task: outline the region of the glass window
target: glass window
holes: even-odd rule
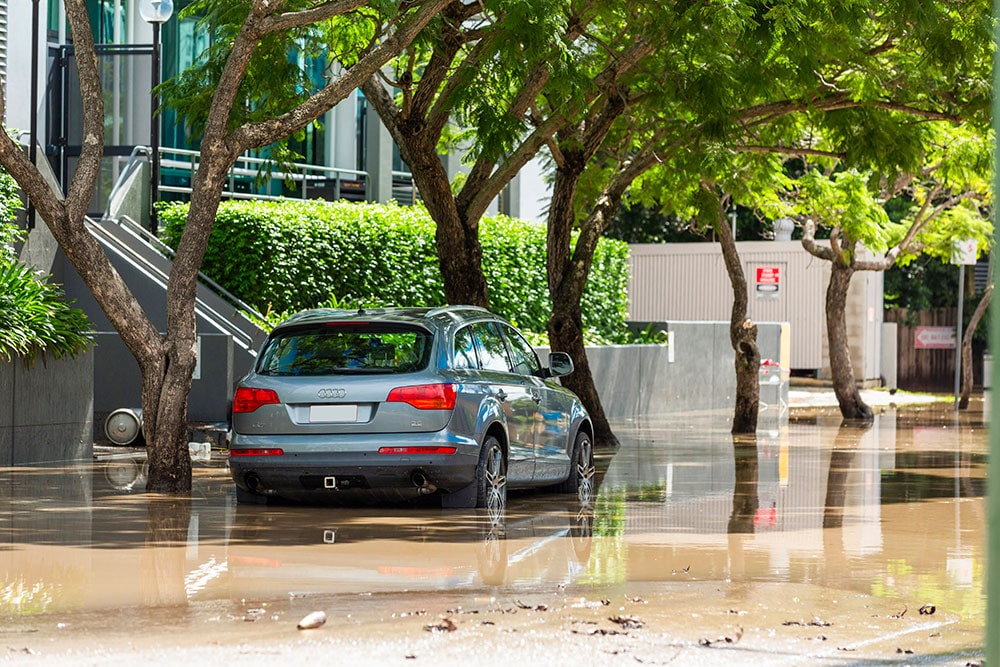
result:
[[[521,334],[512,328],[505,325],[504,329],[510,348],[515,372],[524,375],[536,375],[541,369],[541,365],[536,354],[530,344],[525,340]]]
[[[484,322],[473,325],[476,336],[478,338],[481,357],[481,368],[489,370],[512,372],[508,357],[505,343],[500,332],[492,322]]]
[[[454,368],[459,369],[473,368],[478,368],[479,364],[474,342],[474,339],[471,327],[465,327],[456,333],[454,347]]]
[[[430,356],[432,335],[421,328],[389,325],[331,325],[318,327],[312,326],[284,331],[272,338],[265,347],[258,365],[258,372],[267,375],[313,376],[343,374],[383,374],[415,372],[427,367]]]

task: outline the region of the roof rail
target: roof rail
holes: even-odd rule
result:
[[[477,306],[471,305],[455,304],[457,305],[448,305],[433,309],[427,312],[426,315],[430,317],[436,316],[442,314],[449,314],[461,310],[470,310],[479,311],[488,314],[493,314],[488,309]]]

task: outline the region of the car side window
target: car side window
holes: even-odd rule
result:
[[[506,334],[510,349],[515,372],[522,375],[537,375],[541,369],[541,365],[535,352],[528,342],[524,339],[522,335],[511,327],[504,325],[504,330]]]
[[[500,332],[492,322],[482,322],[473,325],[474,331],[479,344],[481,367],[488,370],[511,372],[512,367],[509,361],[506,346]]]
[[[479,368],[479,361],[477,356],[472,328],[471,326],[467,326],[458,331],[455,335],[454,344],[454,368],[459,369],[474,369]]]

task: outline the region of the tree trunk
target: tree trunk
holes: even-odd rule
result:
[[[551,349],[568,353],[574,359],[574,372],[560,379],[562,385],[576,393],[588,411],[594,430],[594,446],[615,448],[619,446],[619,441],[613,432],[606,416],[594,383],[583,340],[583,329],[578,301],[572,300],[568,303],[564,299],[553,300],[553,312],[549,320],[548,329]]]
[[[584,151],[577,149],[563,152],[564,162],[557,168],[549,211],[547,237],[547,276],[552,305],[552,311],[547,326],[551,350],[567,352],[574,360],[574,373],[561,379],[562,384],[576,393],[588,411],[593,425],[595,446],[618,447],[619,443],[610,426],[595,386],[584,344],[581,305],[582,295],[592,262],[596,240],[607,226],[599,205],[586,222],[594,233],[580,235],[575,252],[571,254],[571,236],[574,218],[573,202],[579,180],[587,161]]]
[[[873,412],[861,397],[854,374],[850,354],[846,320],[846,305],[847,295],[854,269],[835,259],[831,264],[831,275],[826,297],[826,312],[829,352],[834,391],[838,401],[842,417],[848,420],[873,420]]]
[[[756,434],[759,414],[759,386],[760,354],[757,339],[757,325],[747,317],[748,304],[747,285],[740,258],[737,251],[733,234],[720,208],[718,214],[713,217],[714,226],[721,245],[725,264],[733,292],[733,301],[730,326],[730,337],[735,356],[736,396],[731,434]]]
[[[973,375],[972,344],[975,331],[988,308],[994,286],[990,284],[986,288],[979,303],[973,313],[963,335],[961,355],[961,392],[959,404],[959,409],[964,410],[968,408],[973,382]]]

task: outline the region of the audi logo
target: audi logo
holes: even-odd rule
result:
[[[341,399],[346,397],[347,393],[345,389],[341,388],[324,388],[317,391],[317,396],[322,399]]]

